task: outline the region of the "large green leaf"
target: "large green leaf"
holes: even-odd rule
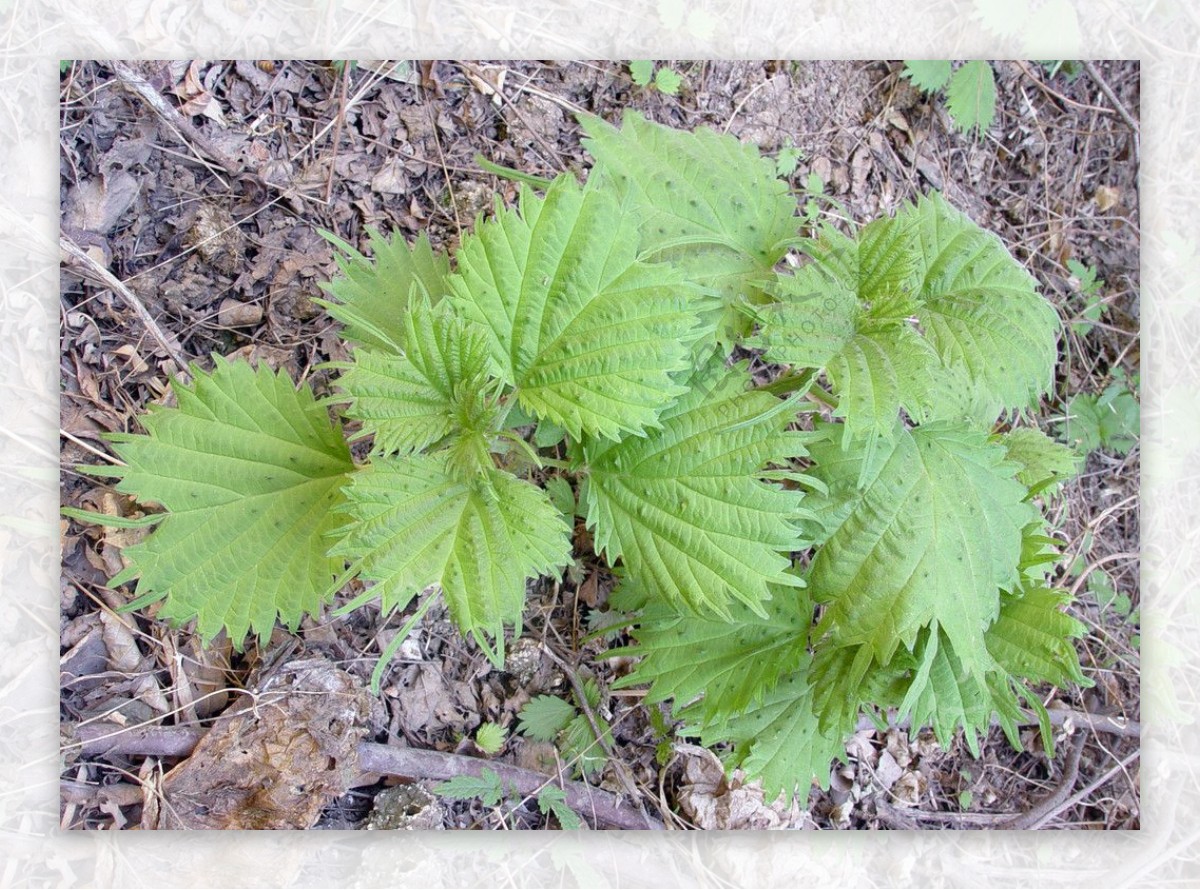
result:
[[[1013,594],[1004,596],[998,618],[988,631],[987,645],[998,664],[1012,676],[1035,683],[1045,682],[1063,686],[1074,684],[1091,687],[1092,682],[1082,674],[1077,653],[1071,640],[1085,635],[1086,627],[1061,609],[1070,601],[1065,593],[1034,584]]]
[[[579,187],[571,177],[559,177],[542,198],[524,188],[517,210],[502,211],[465,240],[458,252],[458,273],[450,279],[459,308],[485,331],[496,373],[515,388],[522,407],[580,437],[584,433],[615,439],[625,433],[638,434],[656,425],[658,414],[684,391],[670,377],[687,365],[689,342],[704,334],[695,312],[705,301],[668,266],[639,262],[636,226],[607,191]]]
[[[368,231],[373,258],[369,259],[350,245],[328,233],[323,234],[345,255],[336,257],[342,274],[322,286],[334,299],[317,301],[336,319],[344,325],[342,336],[351,342],[396,354],[402,352],[404,336],[404,320],[411,296],[422,296],[434,302],[447,293],[445,279],[450,269],[445,255],[433,253],[427,236],[423,232],[411,247],[398,234],[387,240],[376,231]]]
[[[1009,253],[999,238],[949,206],[936,192],[903,212],[915,224],[920,243],[917,295],[922,303],[916,314],[925,333],[944,363],[965,373],[993,419],[1001,410],[1031,407],[1049,388],[1057,354],[1058,319],[1050,303],[1037,292],[1034,280]]]
[[[811,564],[810,582],[814,599],[830,603],[823,621],[836,645],[867,644],[880,664],[886,664],[900,645],[912,650],[923,627],[942,627],[966,670],[977,671],[992,667],[983,636],[999,610],[999,589],[1012,589],[1018,580],[1023,528],[1037,517],[1037,510],[1025,501],[1026,489],[1013,478],[1018,467],[1004,462],[1004,447],[987,442],[986,433],[948,424],[937,424],[910,430],[898,429],[890,441],[881,441],[873,451],[859,444],[842,449],[838,431],[825,426],[826,441],[811,445],[817,476],[829,486],[830,495],[823,508],[830,534]]]
[[[843,647],[821,646],[814,655],[782,673],[774,687],[745,710],[720,714],[705,713],[702,702],[689,706],[681,713],[687,734],[699,734],[705,746],[732,743],[727,765],[743,767],[750,778],[761,778],[768,799],[782,793],[788,801],[795,793],[804,801],[814,780],[827,789],[834,759],[845,759],[845,745],[865,707],[872,710],[898,702],[912,666],[911,657],[895,658],[891,664],[863,672],[863,665],[870,660],[870,652],[859,646]]]
[[[373,435],[372,454],[380,455],[421,450],[449,436],[475,436],[484,455],[498,412],[489,396],[489,353],[484,333],[456,315],[447,301],[432,307],[425,298],[414,301],[401,320],[401,355],[375,349],[356,349],[353,362],[346,364],[338,383],[351,401],[347,415],[362,422],[362,436]]]
[[[797,231],[796,202],[786,183],[776,177],[773,162],[762,157],[756,147],[707,129],[685,132],[653,124],[635,112],[626,112],[620,130],[596,117],[581,117],[585,147],[598,162],[592,176],[617,192],[627,210],[639,223],[642,246],[649,256],[668,262],[719,295],[720,333],[725,340],[737,334],[746,319],[735,309],[739,301],[762,302],[762,290]]]
[[[761,617],[739,602],[731,608],[732,620],[681,613],[662,601],[650,602],[635,628],[636,646],[614,651],[610,654],[641,657],[633,672],[616,681],[614,689],[650,682],[645,702],[650,704],[674,698],[679,707],[703,695],[701,710],[706,718],[742,711],[759,700],[785,675],[799,668],[808,659],[807,644],[813,616],[811,602],[801,589],[773,586],[771,599],[765,604],[766,617]]]
[[[986,735],[994,715],[1016,744],[1018,724],[1022,721],[1021,700],[1025,699],[1038,711],[1043,711],[1038,697],[1030,692],[1025,683],[1041,683],[1093,685],[1082,673],[1072,639],[1086,632],[1081,624],[1060,610],[1068,599],[1067,595],[1037,585],[1011,593],[1003,594],[998,617],[985,633],[986,646],[995,659],[995,668],[982,674],[966,671],[948,639],[942,633],[923,633],[915,655],[918,668],[913,674],[909,689],[899,708],[900,716],[910,713],[913,726],[931,726],[943,746],[948,745],[955,730],[962,727],[968,747],[978,757],[978,737]]]
[[[903,319],[914,311],[920,248],[916,228],[910,218],[901,215],[877,219],[858,230],[853,239],[830,225],[823,226],[819,238],[799,245],[815,264],[857,295],[864,313],[874,319]]]
[[[802,454],[798,434],[784,430],[791,417],[774,396],[744,389],[750,380],[744,367],[704,371],[684,397],[661,416],[662,426],[640,438],[631,437],[615,444],[591,443],[587,449],[588,483],[588,524],[594,531],[596,546],[612,564],[619,560],[647,593],[703,614],[713,612],[728,617],[728,601],[739,600],[761,615],[770,584],[796,586],[800,581],[787,573],[791,553],[804,547],[797,525],[802,494],[761,482],[764,466]]]
[[[138,593],[167,597],[160,615],[180,622],[195,617],[199,633],[208,640],[224,628],[238,647],[252,628],[263,641],[269,636],[277,616],[294,628],[304,614],[317,612],[341,563],[327,556],[334,515],[352,462],[341,433],[305,386],[297,390],[285,375],[218,358],[211,375],[193,368],[194,384],[174,386],[179,407],[154,410],[142,419],[147,435],[114,436],[115,450],[128,466],[108,473],[122,477],[116,489],[170,511],[149,539],[123,551],[132,564],[126,575],[138,577]]]
[[[814,704],[807,662],[795,670],[781,676],[775,686],[747,710],[722,717],[702,717],[699,706],[686,709],[681,715],[684,719],[699,718],[685,726],[684,734],[698,736],[705,747],[732,744],[727,767],[741,767],[752,777],[761,779],[767,799],[771,800],[783,794],[787,802],[798,793],[802,802],[806,800],[814,780],[824,788],[828,788],[831,765],[835,759],[846,757],[844,744],[849,727],[822,728]]]
[[[520,624],[528,578],[558,571],[570,556],[569,527],[542,489],[497,468],[478,476],[464,476],[451,469],[446,452],[381,459],[353,475],[344,508],[344,538],[333,551],[358,567],[361,578],[375,582],[371,592],[380,596],[384,611],[403,607],[428,585],[441,584],[452,618],[463,633],[470,633],[486,647],[485,634],[500,640],[504,624]]]
[[[813,260],[793,274],[780,276],[771,294],[778,301],[752,311],[761,329],[749,345],[764,348],[768,359],[797,367],[824,369],[839,400],[837,415],[845,418],[845,434],[851,438],[890,436],[902,406],[915,415],[924,403],[930,381],[943,373],[937,354],[913,327],[911,317],[917,307],[911,293],[916,262],[915,240],[907,220],[887,219],[869,225],[856,240],[830,229],[808,248]]]
[[[995,705],[987,679],[989,672],[966,672],[950,643],[942,633],[934,631],[924,633],[916,654],[917,669],[906,697],[899,709],[902,715],[911,713],[911,724],[916,727],[931,726],[941,746],[948,747],[957,728],[962,727],[968,747],[976,757],[979,753],[978,736],[986,734]]]
[[[900,75],[912,81],[913,86],[927,93],[936,91],[944,87],[949,80],[952,72],[952,64],[950,60],[905,60],[905,66]]]
[[[773,162],[761,156],[756,147],[711,130],[682,131],[651,123],[635,111],[625,113],[620,130],[596,117],[584,116],[580,121],[587,135],[583,145],[596,158],[598,171],[642,216],[647,249],[653,251],[671,246],[700,242],[724,245],[771,269],[796,233],[795,202],[786,183],[775,176]]]
[[[1030,427],[1018,427],[1003,434],[997,438],[1006,447],[1007,459],[1021,467],[1016,477],[1024,484],[1031,487],[1053,481],[1055,485],[1074,476],[1080,468],[1080,458],[1072,449],[1052,439],[1039,429]]]

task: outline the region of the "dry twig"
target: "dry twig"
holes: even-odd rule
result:
[[[151,335],[175,362],[181,373],[187,373],[188,361],[179,348],[168,337],[138,297],[121,281],[69,238],[65,236],[60,236],[60,250],[65,254],[67,259],[81,275],[98,281],[118,294],[136,314]]]
[[[459,775],[479,776],[485,768],[494,770],[505,784],[523,795],[535,795],[555,780],[540,773],[501,762],[436,751],[405,748],[362,741],[358,746],[359,768],[366,773],[445,781]],[[102,724],[88,724],[77,727],[82,754],[86,756],[113,755],[134,756],[187,757],[205,733],[205,730],[180,727],[147,727],[125,730]],[[662,830],[664,826],[660,821],[621,802],[617,796],[582,782],[564,781],[560,782],[568,806],[578,813],[591,817],[594,821],[614,828],[638,830]]]

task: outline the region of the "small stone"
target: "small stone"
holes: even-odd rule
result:
[[[519,686],[523,688],[531,684],[538,672],[542,662],[542,654],[538,642],[530,638],[522,638],[515,641],[510,648],[505,659],[505,671],[513,676]]]
[[[250,303],[246,303],[230,298],[225,298],[220,305],[218,312],[218,321],[221,326],[228,327],[235,327],[252,326],[260,323],[263,317],[263,310],[261,306]]]
[[[375,797],[373,808],[364,825],[364,830],[444,830],[445,810],[439,798],[417,784],[395,786],[384,790]]]

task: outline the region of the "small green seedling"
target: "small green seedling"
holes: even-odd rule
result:
[[[1104,450],[1119,455],[1126,455],[1137,443],[1140,436],[1140,404],[1125,379],[1116,379],[1100,394],[1079,394],[1071,398],[1068,404],[1062,432],[1064,439],[1080,453],[1085,455],[1097,450]]]
[[[469,800],[478,799],[486,806],[495,807],[508,798],[521,798],[514,789],[505,787],[499,774],[493,769],[483,768],[478,776],[460,775],[434,786],[433,791],[444,798],[455,800]],[[582,819],[567,804],[565,792],[559,787],[547,784],[538,791],[537,801],[540,812],[544,815],[554,815],[563,830],[576,830],[583,827]]]
[[[1082,305],[1076,317],[1070,322],[1072,331],[1082,337],[1090,333],[1094,325],[1103,316],[1104,304],[1101,292],[1105,282],[1099,278],[1095,269],[1071,258],[1067,265]]]
[[[629,67],[631,78],[636,85],[646,88],[652,87],[665,94],[672,95],[677,95],[683,82],[683,76],[667,65],[658,65],[652,60],[634,60],[629,62]]]
[[[775,175],[782,179],[789,179],[795,172],[800,161],[804,159],[804,152],[793,144],[789,138],[784,146],[777,153],[775,164]]]
[[[475,742],[476,746],[483,752],[490,755],[496,754],[503,748],[507,734],[507,730],[497,724],[488,722],[480,725],[476,731]]]
[[[979,139],[993,123],[996,115],[996,89],[994,72],[986,61],[978,60],[967,61],[956,69],[950,60],[906,60],[902,76],[910,80],[915,87],[928,94],[944,91],[947,110],[955,127],[964,134],[974,133]]]
[[[549,695],[540,695],[531,699],[520,712],[518,730],[524,736],[538,741],[555,743],[565,761],[572,766],[575,775],[593,777],[602,772],[607,762],[605,749],[596,738],[591,722],[575,705],[561,698]],[[601,697],[599,688],[594,680],[588,679],[583,682],[583,689],[598,726],[608,745],[612,744],[611,727],[597,712]]]

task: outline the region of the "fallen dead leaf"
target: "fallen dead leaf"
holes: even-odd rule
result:
[[[358,773],[357,743],[367,734],[373,700],[356,678],[324,659],[309,659],[286,664],[250,696],[244,697],[234,710],[220,717],[189,758],[164,776],[157,822],[142,821],[146,829],[306,829],[315,824],[326,804],[345,793]]]
[[[724,830],[771,830],[800,828],[810,821],[808,814],[795,799],[788,807],[782,797],[772,802],[767,802],[760,782],[744,783],[744,774],[740,769],[727,779],[723,765],[711,751],[690,745],[681,745],[676,747],[684,756],[684,779],[678,793],[680,808],[698,828]]]
[[[80,230],[102,235],[108,234],[134,202],[140,190],[138,183],[130,174],[121,169],[94,179],[84,180],[73,186],[66,198],[63,219],[63,227],[68,230]]]
[[[926,780],[918,771],[905,771],[891,787],[891,794],[894,803],[899,806],[912,808],[918,806],[927,786]]]
[[[108,654],[108,665],[110,670],[126,673],[132,673],[138,670],[142,656],[135,639],[125,621],[106,610],[100,610],[100,620],[103,630],[103,638]]]
[[[1100,212],[1106,212],[1119,204],[1120,198],[1120,193],[1119,189],[1106,185],[1102,185],[1096,188],[1094,197],[1097,208]]]
[[[903,767],[898,764],[896,760],[889,751],[885,750],[880,755],[878,763],[875,768],[875,778],[879,787],[885,791],[890,790],[904,772]]]

